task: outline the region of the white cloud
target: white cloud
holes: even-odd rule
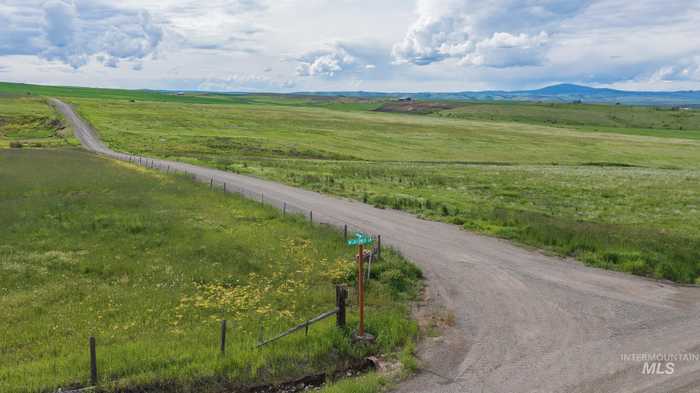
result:
[[[321,49],[307,52],[295,59],[299,64],[296,69],[297,76],[322,76],[332,78],[344,72],[356,70],[363,66],[362,60],[351,54],[346,48],[339,44],[333,44]]]
[[[534,65],[541,64],[546,56],[549,34],[544,30],[534,30],[553,26],[572,15],[586,5],[586,1],[551,0],[529,1],[525,3],[513,0],[497,0],[486,3],[473,1],[443,0],[419,0],[417,7],[418,19],[410,28],[402,40],[394,45],[392,53],[396,63],[407,64],[426,65],[452,59],[463,65],[502,67]]]
[[[700,89],[697,58],[700,54],[700,0],[489,0],[381,0],[281,0],[123,0],[0,0],[0,62],[4,67],[1,79],[9,81],[139,88],[197,89],[202,82],[226,90],[250,89],[284,91],[288,80],[295,81],[295,90],[335,90],[354,89],[404,91],[492,89],[521,89],[561,82],[674,89]],[[319,42],[336,43],[323,46]]]
[[[411,27],[402,41],[394,45],[392,53],[397,63],[411,63],[419,65],[426,65],[452,57],[462,57],[473,50],[474,44],[470,39],[470,25],[468,15],[457,10],[462,7],[456,2],[434,1],[419,1],[418,6],[419,18]]]
[[[116,67],[121,60],[138,60],[154,54],[162,38],[162,29],[152,22],[150,14],[144,10],[119,8],[94,0],[50,0],[45,2],[8,0],[7,4],[0,8],[0,22],[10,20],[8,32],[0,26],[0,34],[5,37],[0,45],[0,55],[16,55],[31,54],[49,60],[60,61],[76,69],[86,65],[93,56],[101,58],[103,64],[109,67]],[[13,31],[21,31],[23,37],[13,40],[16,35]]]
[[[666,81],[700,81],[700,55],[696,55],[679,61],[672,65],[666,65],[656,70],[649,79],[651,82]]]

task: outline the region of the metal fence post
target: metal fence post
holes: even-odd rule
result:
[[[226,342],[226,331],[227,321],[222,319],[221,324],[220,347],[221,356],[225,354]]]
[[[378,235],[377,238],[377,258],[381,258],[382,247],[381,244],[381,235]]]
[[[310,211],[310,216],[309,214],[310,222],[311,223],[313,224],[313,211]]]
[[[347,224],[344,224],[344,240],[347,241],[348,233],[348,228]]]
[[[97,373],[96,350],[96,341],[94,336],[90,336],[89,339],[90,364],[90,382],[93,386],[97,384],[98,377]]]

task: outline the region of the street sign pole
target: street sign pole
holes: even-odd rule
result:
[[[364,279],[363,266],[364,258],[363,251],[364,253],[364,248],[363,244],[358,244],[358,275],[359,311],[360,324],[359,327],[359,336],[363,338],[365,334],[364,329]]]
[[[372,244],[373,240],[372,237],[366,235],[360,232],[356,234],[355,238],[347,240],[347,244],[350,246],[358,246],[358,253],[356,258],[358,265],[357,283],[358,295],[359,317],[360,320],[358,333],[354,339],[359,341],[370,342],[374,340],[374,337],[365,333],[365,316],[364,309],[365,304],[364,281],[364,246],[367,245]]]

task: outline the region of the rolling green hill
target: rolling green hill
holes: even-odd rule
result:
[[[346,98],[266,96],[244,96],[245,101],[225,100],[226,105],[154,100],[137,102],[95,95],[91,97],[67,97],[113,149],[179,160],[267,178],[323,192],[357,199],[380,206],[399,209],[575,257],[591,265],[683,282],[695,282],[700,275],[700,183],[696,172],[700,167],[700,143],[695,112],[635,107],[569,104],[549,105],[530,103],[487,104],[457,103],[420,115],[378,112],[373,104],[386,105],[396,103],[352,101]],[[421,105],[413,101],[402,105]]]

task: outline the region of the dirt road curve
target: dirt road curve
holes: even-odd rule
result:
[[[427,277],[431,303],[442,305],[454,315],[455,323],[442,337],[425,340],[420,351],[422,370],[417,376],[398,387],[397,391],[406,393],[495,392],[700,392],[700,360],[674,359],[673,374],[643,375],[644,362],[622,359],[625,354],[658,354],[700,356],[700,288],[680,287],[587,267],[575,262],[548,256],[512,245],[507,242],[466,232],[455,226],[422,220],[398,211],[377,209],[370,206],[240,175],[170,161],[154,160],[155,165],[188,172],[206,181],[226,182],[264,196],[268,200],[284,201],[314,211],[314,219],[336,225],[348,221],[382,235],[384,243],[393,246],[422,267]],[[77,135],[87,149],[122,160],[131,156],[110,151],[96,137],[92,130],[65,103],[54,101],[56,106],[74,126]]]

